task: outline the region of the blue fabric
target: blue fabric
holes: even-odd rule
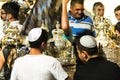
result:
[[[91,18],[88,16],[84,15],[81,19],[77,19],[73,18],[70,14],[70,12],[68,12],[68,17],[71,30],[72,30],[73,36],[79,36],[81,34],[86,33],[86,31],[91,31],[93,26],[93,22]],[[86,29],[86,26],[80,26],[79,23],[82,24],[90,26],[88,27],[90,28],[87,27]],[[94,33],[93,31],[92,36],[95,36],[95,32]],[[75,26],[74,24],[79,24]],[[74,23],[72,26],[71,23]]]
[[[76,23],[85,22],[89,22],[92,26],[93,24],[93,23],[92,19],[88,16],[87,17],[84,13],[84,16],[80,19],[76,19],[71,16],[70,12],[68,12],[68,17],[69,21],[71,21]]]
[[[79,37],[82,35],[90,35],[95,36],[96,35],[95,31],[92,31],[93,25],[93,20],[88,16],[85,15],[85,13],[81,19],[76,19],[71,16],[70,12],[68,12],[69,25],[70,25],[71,32],[68,32],[70,33],[66,35],[65,33],[63,36],[64,37],[62,38],[67,39],[71,42],[75,41],[73,40],[73,36],[74,37],[78,36]],[[72,25],[71,26],[71,24],[72,24]]]

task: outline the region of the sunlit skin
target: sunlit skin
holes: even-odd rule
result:
[[[4,62],[5,62],[5,60],[1,47],[0,50],[0,72],[2,70]]]
[[[83,53],[78,50],[77,49],[78,55],[80,59],[83,63],[86,63],[86,57],[85,59],[86,54]]]
[[[5,21],[7,16],[6,12],[2,9],[0,10],[1,14],[1,18],[4,22]]]
[[[89,55],[87,51],[83,50],[81,52],[78,48],[77,46],[77,48],[78,56],[83,63],[85,63],[89,60],[93,58],[100,56],[98,55]]]
[[[96,14],[102,17],[104,16],[104,6],[98,6],[94,9],[96,10],[93,10],[94,14]]]
[[[79,19],[83,16],[84,6],[81,4],[76,3],[75,5],[74,3],[74,5],[70,7],[70,12],[73,17],[77,19]]]
[[[117,38],[118,37],[120,37],[120,32],[117,30],[115,30]]]
[[[118,21],[120,21],[120,10],[116,11],[115,12],[115,16]]]

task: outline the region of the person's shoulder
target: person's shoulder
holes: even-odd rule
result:
[[[109,71],[113,72],[116,76],[118,76],[116,75],[120,76],[120,66],[116,63],[109,61],[109,64],[107,68],[109,69]],[[119,76],[119,78],[120,78],[120,77]]]
[[[91,20],[92,22],[92,18],[89,16],[85,15],[85,18]]]
[[[111,62],[110,60],[110,64],[116,67],[120,68],[118,64],[114,62]]]
[[[10,22],[10,26],[13,25],[19,25],[23,26],[22,23],[21,25],[19,20],[17,20],[15,21]]]
[[[83,19],[84,22],[90,22],[88,23],[93,24],[93,21],[91,17],[84,14]]]
[[[27,55],[23,55],[25,56],[21,56],[17,58],[16,57],[15,63],[22,63],[23,62],[28,58]]]
[[[114,62],[107,60],[106,60],[105,64],[112,68],[116,68],[115,69],[119,68],[120,71],[120,68],[118,64]]]
[[[24,56],[20,57],[19,57],[14,61],[17,62],[18,62],[24,59]]]
[[[57,59],[55,57],[47,55],[43,55],[44,59],[45,57],[46,59],[52,61],[50,60],[56,61]]]
[[[52,56],[47,55],[43,55],[42,58],[44,59],[44,63],[50,66],[56,65],[55,66],[59,64],[61,64],[59,60],[58,62],[58,59]]]

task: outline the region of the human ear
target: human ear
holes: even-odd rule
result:
[[[81,54],[82,58],[83,56],[84,61],[86,61],[87,63],[88,57],[88,56],[86,52],[87,51],[82,51]]]
[[[44,52],[46,50],[46,46],[45,42],[42,42],[41,44],[41,48]]]
[[[41,45],[41,47],[44,47],[45,43],[46,42],[42,42]]]
[[[77,50],[78,54],[78,57],[84,62],[85,62],[87,57],[86,54],[83,53],[85,52]]]

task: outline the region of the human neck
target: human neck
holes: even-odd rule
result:
[[[85,61],[87,61],[93,58],[99,57],[99,55],[94,55],[92,56],[88,56],[87,60]]]
[[[42,54],[42,50],[41,52],[40,50],[35,48],[31,48],[29,55],[41,55]]]
[[[8,20],[10,21],[8,22],[16,21],[16,19],[12,18]]]

